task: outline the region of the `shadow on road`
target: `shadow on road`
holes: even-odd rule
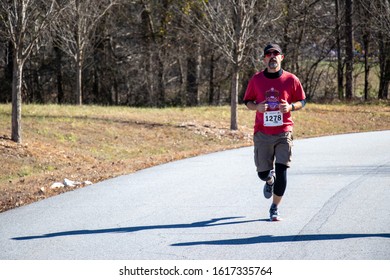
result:
[[[258,222],[264,222],[269,220],[267,219],[245,220],[239,220],[233,221],[236,219],[242,219],[246,217],[225,217],[223,218],[216,218],[204,221],[185,224],[152,225],[148,226],[123,227],[91,230],[78,230],[68,231],[49,233],[41,235],[15,237],[11,240],[26,240],[50,238],[68,236],[97,234],[118,233],[129,233],[147,230],[166,229],[176,229],[195,228],[221,226]],[[202,241],[190,242],[171,244],[171,246],[185,246],[208,245],[246,245],[264,243],[295,242],[329,240],[335,240],[355,238],[367,238],[371,237],[390,238],[390,233],[378,233],[376,234],[317,234],[295,235],[280,236],[264,235],[254,237],[222,240]]]
[[[230,239],[222,240],[206,241],[202,241],[182,243],[173,244],[170,246],[184,246],[207,245],[246,245],[264,243],[294,242],[310,241],[331,240],[335,240],[355,238],[362,238],[375,237],[390,238],[390,233],[379,233],[377,234],[320,234],[298,235],[276,236],[268,235],[252,237],[248,238]]]
[[[161,225],[139,226],[132,227],[114,228],[101,229],[91,230],[80,230],[57,232],[40,235],[31,236],[15,237],[11,240],[25,240],[38,239],[59,237],[63,236],[86,235],[95,234],[118,233],[128,233],[146,230],[164,229],[193,228],[220,226],[238,224],[256,222],[265,221],[269,221],[264,219],[249,220],[239,221],[233,221],[218,223],[218,222],[227,220],[240,219],[246,217],[226,217],[222,218],[216,218],[205,221],[198,222],[186,224],[175,224]]]

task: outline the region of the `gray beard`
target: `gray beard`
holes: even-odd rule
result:
[[[268,65],[270,69],[276,69],[278,67],[278,63],[275,61],[270,61]]]

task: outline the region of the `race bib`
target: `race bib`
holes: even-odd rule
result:
[[[264,113],[264,126],[269,127],[282,126],[283,124],[283,114],[279,111],[270,111]]]

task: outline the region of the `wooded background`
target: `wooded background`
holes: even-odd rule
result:
[[[232,129],[236,129],[234,120],[237,103],[241,102],[249,79],[256,71],[262,70],[262,51],[267,42],[276,42],[282,46],[285,56],[283,68],[299,77],[309,100],[315,101],[339,99],[387,99],[390,79],[390,0],[208,0],[30,0],[0,0],[0,103],[13,102],[13,126],[19,126],[21,103],[95,104],[163,107],[168,106],[184,106],[232,104]],[[18,141],[18,129],[13,127],[12,139]]]

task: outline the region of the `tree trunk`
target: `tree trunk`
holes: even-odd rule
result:
[[[79,51],[77,54],[76,65],[76,104],[78,105],[82,105],[83,101],[81,100],[83,99],[82,92],[82,56]]]
[[[187,99],[187,105],[192,106],[197,106],[199,103],[199,80],[201,61],[200,49],[199,47],[195,47],[196,49],[192,55],[187,57],[187,87],[186,85],[188,98]]]
[[[11,139],[18,143],[22,142],[21,130],[22,132],[21,125],[22,96],[21,98],[22,85],[23,62],[18,58],[15,55],[13,59],[14,61],[13,70],[12,93],[12,132]]]
[[[239,77],[239,68],[237,64],[234,64],[233,67],[232,77],[231,84],[231,122],[230,129],[233,130],[238,130],[238,122],[237,124],[238,116],[237,110],[238,102],[238,97]]]
[[[368,100],[369,96],[369,74],[370,70],[369,59],[369,52],[371,32],[370,33],[371,27],[371,17],[369,13],[367,13],[366,9],[371,10],[371,2],[365,3],[365,8],[360,1],[358,1],[357,6],[357,14],[358,16],[364,24],[361,26],[362,42],[362,53],[364,60],[364,100]]]
[[[58,47],[54,47],[54,50],[56,58],[55,60],[56,66],[55,65],[56,69],[57,87],[57,96],[58,102],[59,104],[63,104],[65,100],[64,99],[63,83],[62,74],[62,51]]]
[[[179,71],[178,75],[179,83],[179,90],[176,99],[176,104],[182,106],[184,106],[186,103],[186,72],[184,60],[186,60],[183,56],[179,56],[178,55],[177,60]],[[181,53],[185,52],[180,48],[179,47],[179,52]]]
[[[210,64],[209,82],[209,105],[212,105],[214,102],[215,89],[214,82],[214,78],[215,60],[215,56],[213,51],[211,54],[210,60]]]
[[[164,72],[164,65],[159,53],[158,52],[155,56],[157,60],[156,64],[157,70],[156,80],[156,85],[157,103],[158,107],[164,107],[165,105],[165,99],[166,99],[165,95],[165,91]],[[158,48],[158,44],[155,44],[156,48]]]
[[[384,36],[380,36],[381,39],[379,45],[379,49],[380,71],[380,79],[379,86],[378,99],[386,99],[388,98],[388,94],[390,81],[390,42],[385,40]]]
[[[12,88],[13,66],[13,53],[14,51],[13,46],[11,41],[9,41],[6,47],[6,65],[4,65],[4,81],[2,87],[1,85],[0,98],[0,102],[3,103],[8,103],[12,101]]]
[[[187,59],[187,81],[186,85],[187,99],[186,97],[187,104],[185,105],[192,106],[196,106],[198,103],[198,89],[197,82],[196,67],[197,69],[196,61],[197,63],[196,58],[191,55]]]
[[[379,32],[378,38],[379,38],[378,42],[379,46],[379,65],[380,69],[379,74],[380,72],[379,82],[378,99],[383,99],[383,95],[384,83],[385,79],[384,78],[386,56],[385,51],[385,44],[382,32]]]
[[[363,36],[364,55],[364,66],[365,70],[364,81],[364,99],[367,100],[368,100],[369,88],[369,77],[370,67],[368,59],[369,53],[369,35],[368,30],[365,30],[365,34]]]
[[[345,72],[346,78],[346,98],[348,99],[352,99],[353,93],[353,42],[352,19],[352,0],[346,0],[345,7],[345,25],[346,49],[345,47],[346,53],[346,74]]]
[[[337,79],[338,97],[340,100],[343,99],[344,95],[343,84],[343,63],[341,53],[341,39],[340,24],[340,20],[339,11],[340,5],[339,0],[335,0],[336,16],[336,28],[337,32],[336,36],[337,54]]]

